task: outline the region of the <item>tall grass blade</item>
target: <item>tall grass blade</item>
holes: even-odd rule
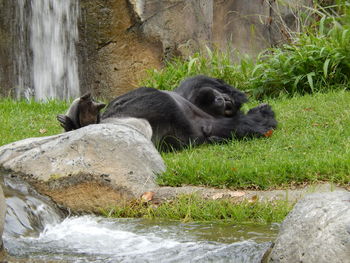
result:
[[[328,59],[325,60],[323,67],[323,71],[325,79],[328,77],[328,69],[330,61],[329,57]]]
[[[314,89],[313,76],[315,76],[315,72],[310,72],[312,73],[308,73],[307,76],[308,82],[312,92],[314,92]]]

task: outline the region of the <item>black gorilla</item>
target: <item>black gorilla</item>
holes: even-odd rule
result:
[[[200,144],[210,142],[218,142],[235,137],[260,137],[276,126],[273,112],[269,106],[265,104],[259,106],[249,111],[247,115],[243,114],[239,109],[241,105],[246,99],[244,94],[237,90],[230,93],[222,92],[220,95],[229,94],[230,100],[223,108],[221,105],[222,114],[217,114],[217,104],[210,108],[215,109],[207,113],[188,100],[181,96],[176,92],[166,91],[162,91],[152,88],[141,87],[116,98],[107,105],[106,111],[102,114],[102,119],[114,117],[130,117],[143,118],[148,120],[153,130],[152,141],[163,150],[167,150],[173,148],[178,149],[191,144]],[[236,98],[234,103],[231,98]],[[231,112],[225,115],[225,111]]]
[[[245,94],[242,92],[225,83],[223,80],[217,79],[202,75],[197,76],[188,78],[181,82],[179,87],[177,87],[174,91],[201,109],[214,117],[221,116],[231,117],[237,113],[241,107],[243,103],[247,102],[248,100]]]
[[[241,134],[248,136],[255,134],[254,130],[267,129],[269,130],[277,127],[277,122],[275,119],[275,115],[270,106],[266,104],[262,104],[252,109],[245,115],[240,111],[241,105],[248,101],[247,96],[242,92],[226,83],[222,80],[202,75],[198,75],[193,77],[188,78],[181,82],[179,87],[174,90],[177,93],[194,104],[202,110],[215,117],[222,116],[236,119],[239,115],[240,123],[237,127],[236,136],[242,138]],[[251,128],[252,132],[244,132],[244,131]]]

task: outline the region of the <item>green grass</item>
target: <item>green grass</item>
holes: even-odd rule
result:
[[[166,66],[162,70],[153,69],[148,71],[148,77],[140,84],[143,86],[153,87],[162,90],[172,90],[179,85],[180,81],[188,77],[200,74],[222,79],[228,83],[242,90],[247,90],[246,82],[247,83],[254,65],[254,61],[248,57],[241,57],[240,62],[235,62],[234,57],[241,56],[234,50],[230,50],[227,52],[221,52],[217,50],[212,51],[208,47],[205,51],[196,53],[187,59],[177,58],[166,62]]]
[[[33,101],[14,101],[10,99],[0,99],[0,121],[1,125],[0,134],[0,146],[12,142],[30,137],[36,137],[52,135],[59,133],[63,130],[56,119],[56,115],[60,113],[64,113],[68,107],[68,103],[59,101],[51,101],[45,104]]]
[[[148,70],[149,77],[144,80],[142,84],[148,86],[163,90],[172,90],[178,86],[180,81],[187,77],[200,74],[211,76],[222,79],[233,85],[238,86],[246,80],[247,76],[244,75],[244,65],[251,66],[254,64],[246,63],[246,60],[242,60],[242,63],[235,63],[232,55],[236,52],[233,49],[228,52],[221,52],[217,50],[212,51],[208,48],[204,51],[196,53],[187,59],[177,58],[166,62],[166,66],[160,70]]]
[[[327,181],[346,186],[350,184],[350,108],[350,92],[344,91],[333,91],[329,93],[281,98],[267,101],[271,104],[276,113],[279,125],[272,137],[268,138],[245,140],[232,140],[224,144],[214,145],[206,145],[178,152],[162,154],[167,166],[167,171],[163,175],[159,175],[157,180],[162,185],[178,186],[183,185],[199,185],[219,187],[229,187],[239,189],[261,189],[282,188],[300,184]],[[68,106],[66,102],[53,101],[46,103],[15,101],[7,99],[0,99],[0,122],[2,126],[0,133],[0,145],[26,138],[59,134],[62,130],[56,118],[57,113],[64,113]],[[244,108],[256,106],[258,102],[252,102]],[[46,131],[41,134],[40,130]]]
[[[259,223],[264,224],[274,222],[281,222],[294,205],[285,201],[268,202],[233,202],[229,200],[211,200],[203,199],[195,195],[183,195],[170,202],[166,202],[156,206],[156,205],[135,201],[132,203],[128,203],[123,206],[115,207],[107,211],[102,212],[104,216],[119,218],[126,218],[130,217],[137,218],[147,218],[151,219],[158,218],[164,218],[172,220],[180,220],[185,222],[192,221],[219,221],[227,223]]]
[[[328,181],[343,185],[349,185],[350,179],[350,111],[349,107],[350,101],[350,93],[345,91],[329,92],[330,93],[299,96],[269,101],[276,113],[279,125],[271,138],[244,140],[233,140],[221,145],[205,145],[175,153],[164,153],[163,157],[167,165],[166,173],[158,177],[158,182],[162,185],[178,186],[183,185],[199,185],[221,187],[265,189],[287,187],[291,185],[313,182]],[[249,105],[255,106],[256,102]]]

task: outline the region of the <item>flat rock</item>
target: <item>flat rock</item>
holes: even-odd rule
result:
[[[281,226],[280,232],[275,242],[275,245],[270,256],[270,262],[289,263],[297,262],[320,263],[350,263],[350,192],[344,191],[335,191],[335,192],[311,194],[298,202],[283,222]]]
[[[57,203],[76,211],[93,212],[112,206],[123,200],[139,197],[144,192],[156,189],[155,174],[163,172],[165,168],[162,158],[149,139],[140,129],[126,123],[108,123],[104,124],[90,125],[74,131],[46,137],[26,139],[0,147],[0,167],[21,177],[30,183],[41,193],[49,196]]]
[[[329,183],[317,183],[319,184],[307,185],[308,186],[292,189],[285,189],[264,191],[254,190],[240,190],[222,189],[205,187],[195,186],[169,187],[167,186],[159,187],[156,191],[155,197],[163,201],[170,200],[184,194],[195,194],[203,198],[215,200],[222,199],[232,199],[238,201],[238,202],[246,200],[258,200],[264,202],[272,202],[280,200],[283,201],[287,201],[291,203],[295,203],[307,195],[314,193],[320,193],[336,191],[347,191],[346,189]]]

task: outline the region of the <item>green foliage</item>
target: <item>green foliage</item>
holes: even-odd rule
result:
[[[205,51],[199,52],[190,57],[186,61],[180,58],[176,58],[171,61],[166,62],[166,66],[161,70],[152,70],[148,71],[148,78],[143,81],[142,85],[157,88],[163,90],[172,90],[178,86],[181,80],[188,77],[200,74],[202,74],[218,78],[223,79],[230,84],[245,89],[240,85],[246,82],[254,65],[253,61],[247,57],[243,59],[242,57],[239,63],[234,63],[234,57],[239,55],[233,50],[226,52],[221,52],[217,50],[211,51],[208,47]]]
[[[0,121],[1,125],[0,134],[0,146],[11,142],[30,137],[36,137],[52,135],[62,132],[62,129],[56,119],[56,115],[60,113],[64,113],[68,107],[67,102],[54,101],[50,101],[47,103],[41,103],[33,101],[27,101],[23,100],[19,101],[15,101],[8,99],[0,99]]]
[[[243,57],[233,50],[222,52],[217,50],[211,51],[208,47],[206,51],[197,53],[185,60],[180,58],[167,62],[164,69],[149,71],[149,76],[142,84],[164,90],[171,90],[178,86],[179,82],[187,77],[202,74],[222,79],[234,86],[248,92],[254,97],[259,99],[266,96],[275,97],[285,94],[289,95],[322,92],[335,88],[348,90],[350,77],[350,4],[346,1],[336,1],[339,3],[326,7],[318,6],[314,9],[310,9],[314,22],[301,34],[291,43],[264,51],[255,61],[247,57]]]
[[[167,171],[158,177],[158,182],[162,185],[178,186],[183,185],[199,185],[221,187],[268,189],[279,187],[285,187],[312,182],[329,181],[344,185],[350,185],[350,125],[350,113],[348,105],[350,104],[350,92],[343,91],[323,94],[308,95],[303,97],[283,98],[269,101],[276,113],[279,124],[272,137],[247,140],[235,140],[229,141],[225,144],[211,145],[205,145],[173,153],[164,153],[163,157],[167,166]],[[251,107],[256,106],[257,102],[252,102]]]
[[[157,206],[139,201],[135,201],[119,206],[113,208],[107,211],[102,212],[105,216],[118,218],[125,217],[159,218],[164,218],[174,220],[180,220],[185,222],[192,221],[215,221],[219,220],[229,223],[262,223],[281,222],[292,208],[292,204],[285,201],[277,201],[268,203],[256,201],[252,202],[245,201],[241,202],[234,202],[228,199],[216,200],[211,200],[203,199],[195,195],[183,195],[170,202],[163,203]]]
[[[277,96],[284,93],[291,94],[299,93],[302,94],[329,90],[335,86],[342,88],[348,88],[350,76],[350,27],[347,25],[342,25],[335,19],[323,16],[319,22],[319,28],[316,33],[309,32],[301,35],[298,41],[293,44],[286,44],[279,48],[271,49],[269,53],[263,54],[259,57],[256,65],[251,74],[249,89],[250,89],[255,97],[259,98],[263,96]]]
[[[282,98],[268,101],[276,112],[279,125],[271,138],[266,138],[247,140],[232,140],[224,144],[212,145],[206,145],[172,153],[162,153],[167,166],[167,172],[158,176],[158,182],[163,185],[179,186],[188,184],[221,187],[268,189],[312,182],[328,181],[347,186],[350,182],[350,125],[350,114],[348,106],[350,102],[350,93],[345,91],[339,91],[322,94],[307,95],[302,97]],[[2,125],[0,132],[0,145],[26,138],[51,135],[63,132],[55,116],[59,113],[64,113],[69,105],[65,102],[51,101],[47,103],[16,101],[1,99],[0,104],[0,121]],[[256,106],[259,102],[253,102],[245,108]]]

